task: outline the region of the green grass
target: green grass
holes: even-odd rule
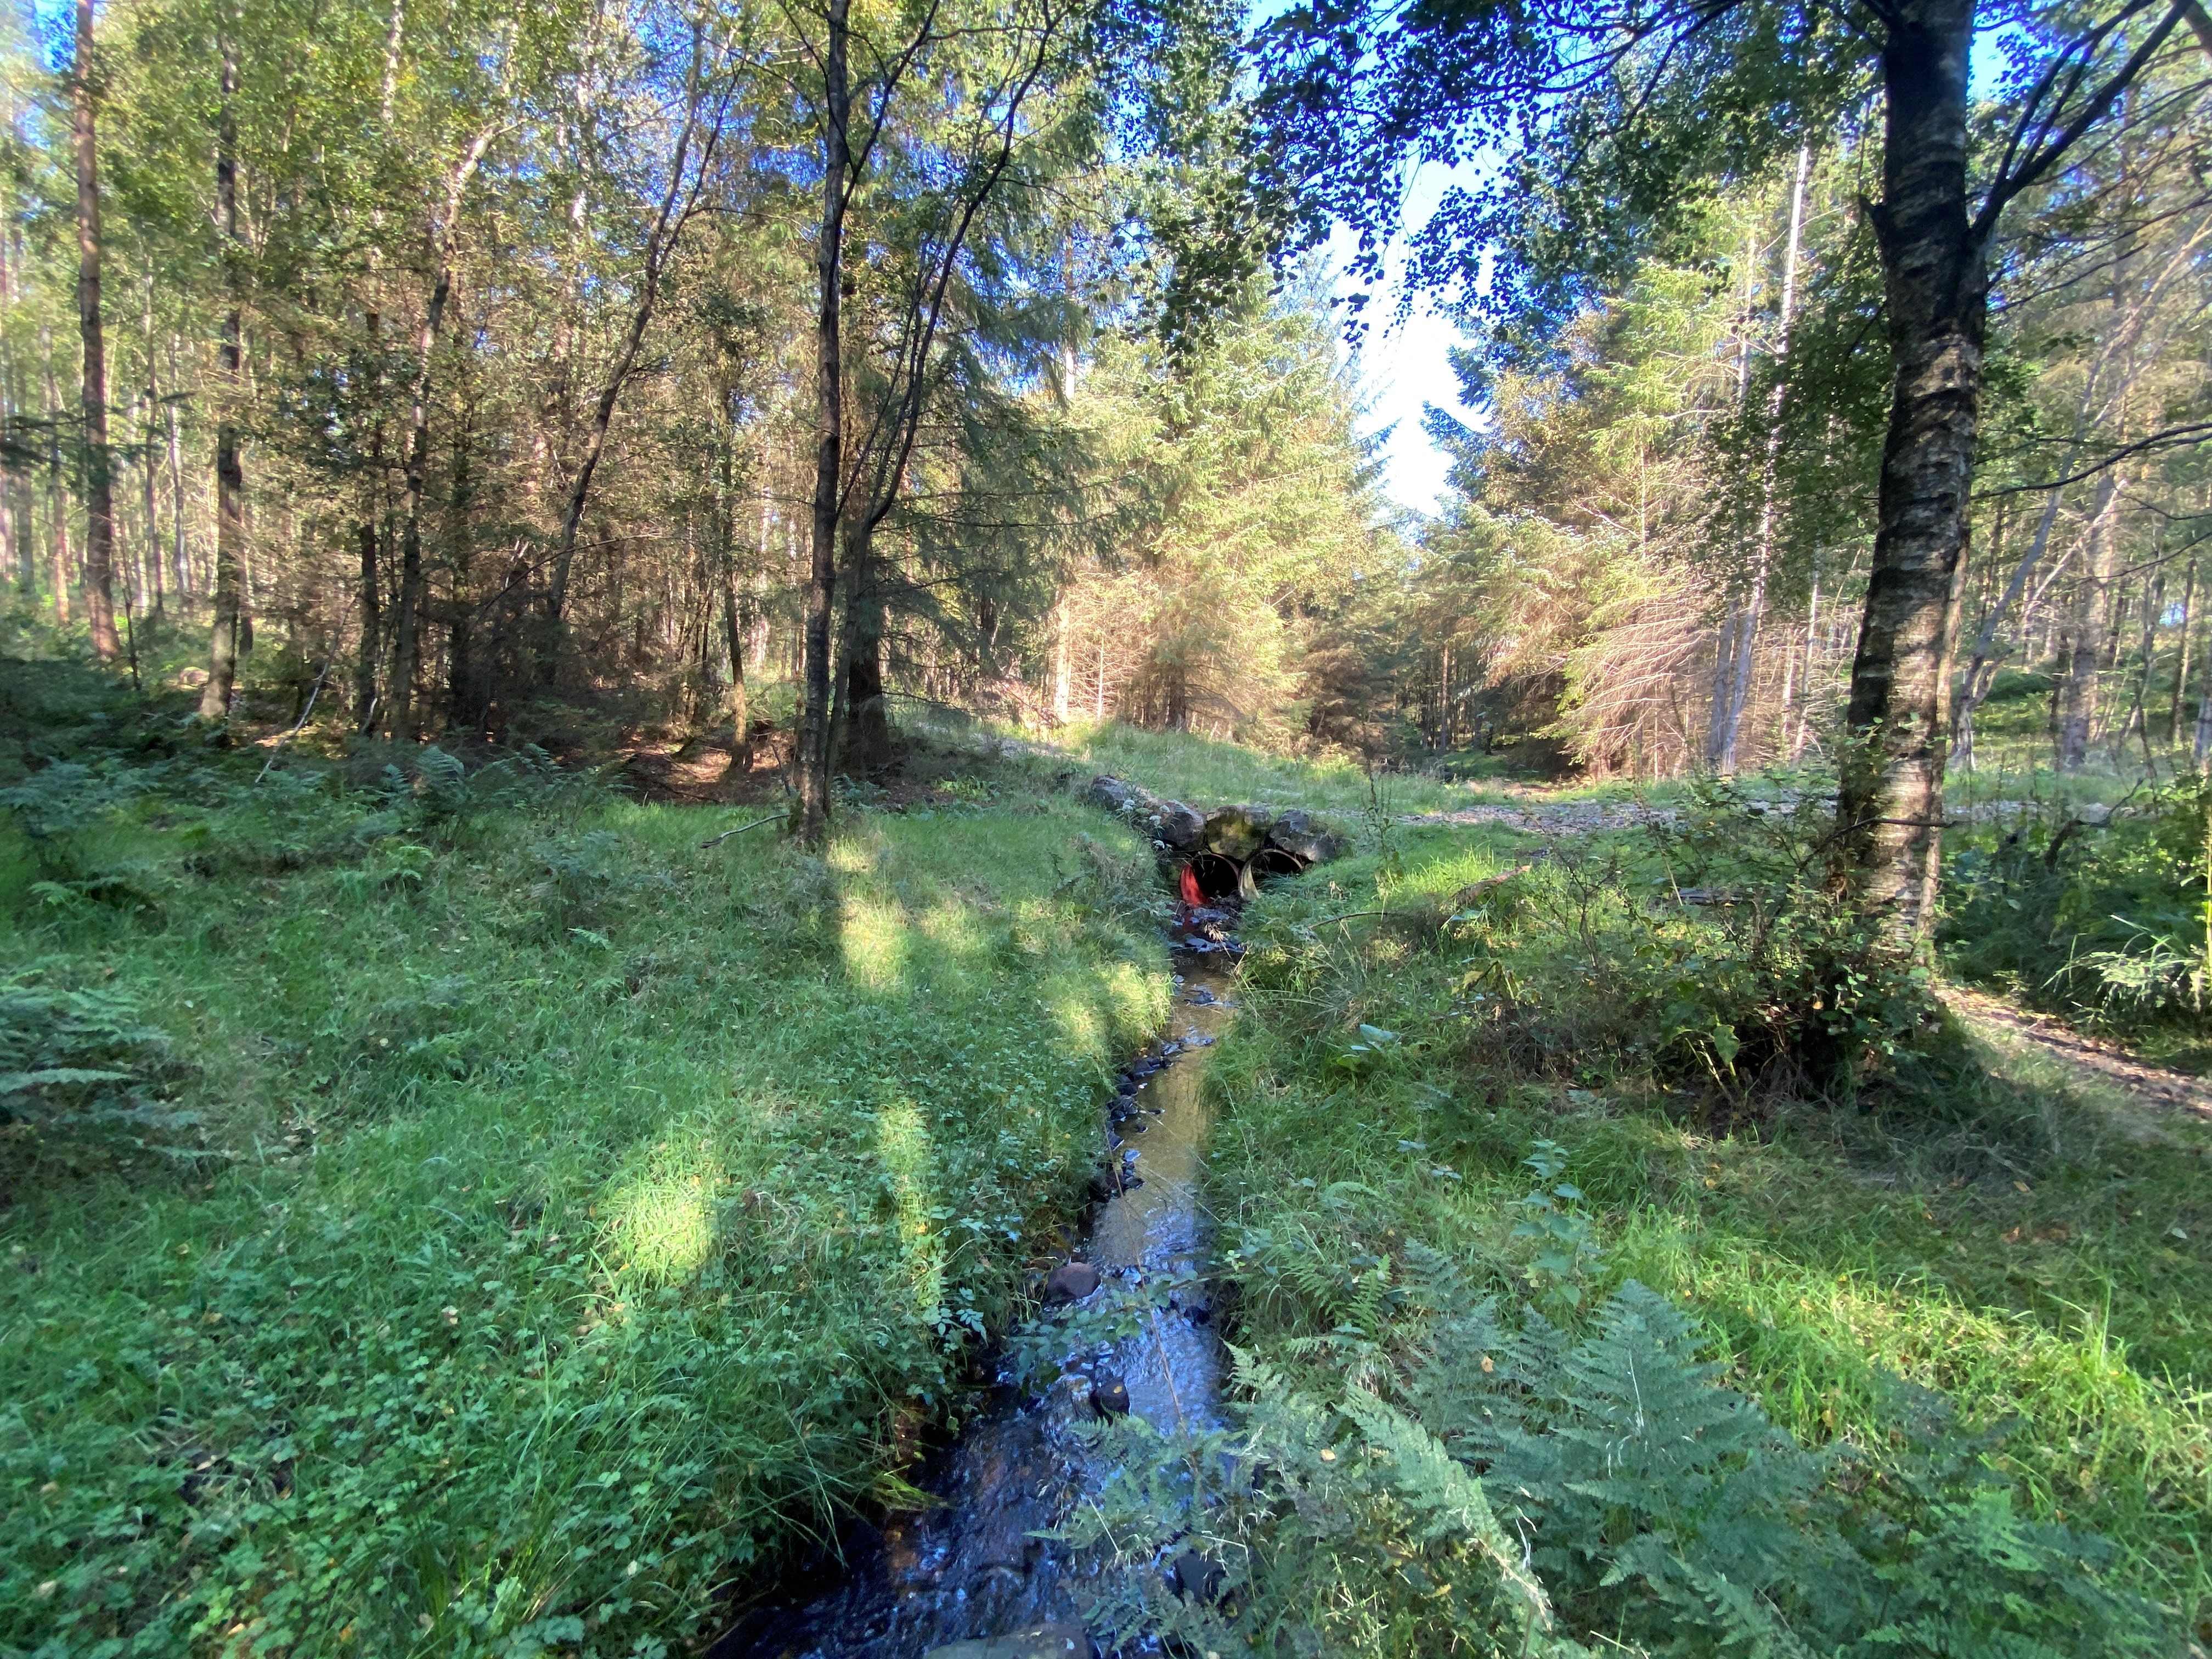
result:
[[[1452,784],[1413,774],[1378,774],[1374,780],[1376,797],[1370,797],[1369,777],[1352,760],[1273,756],[1243,745],[1173,732],[1155,732],[1110,721],[1074,724],[1038,742],[1040,746],[1093,772],[1113,773],[1161,794],[1204,808],[1235,804],[1305,807],[1350,817],[1378,799],[1388,811],[1403,812],[1449,810],[1490,798],[1477,786]]]
[[[1571,1005],[1553,1009],[1547,1051],[1511,1066],[1468,1035],[1469,975],[1490,961],[1441,922],[1462,884],[1525,858],[1528,841],[1498,830],[1401,832],[1396,876],[1363,856],[1269,891],[1246,915],[1245,1012],[1218,1053],[1213,1075],[1223,1102],[1208,1177],[1240,1291],[1231,1338],[1330,1395],[1365,1338],[1343,1322],[1413,1239],[1469,1261],[1513,1303],[1549,1289],[1514,1227],[1535,1179],[1522,1163],[1540,1137],[1562,1144],[1606,1254],[1591,1296],[1633,1277],[1694,1310],[1729,1376],[1802,1443],[1881,1444],[1889,1431],[1881,1377],[1893,1373],[1949,1394],[1970,1425],[2014,1425],[1994,1457],[2035,1514],[2108,1534],[2122,1548],[2124,1580],[2194,1623],[2212,1609],[2212,1208],[2203,1166],[2212,1144],[2205,1125],[2076,1089],[2018,1054],[1981,1047],[1911,1103],[1891,1096],[1872,1114],[1789,1103],[1722,1123],[1632,1064],[1576,1048]],[[1572,939],[1555,933],[1498,946],[1558,987],[1573,982]],[[1555,864],[1521,880],[1566,883]]]
[[[143,720],[98,687],[13,665],[1,687],[27,768],[71,744],[94,772],[18,814],[0,849],[0,969],[125,994],[171,1042],[153,1079],[208,1123],[196,1157],[139,1157],[64,1132],[8,1139],[0,1225],[0,1654],[659,1652],[710,1620],[715,1589],[894,1477],[915,1423],[957,1411],[968,1356],[1015,1312],[1097,1156],[1097,1111],[1118,1060],[1165,1017],[1162,954],[1129,901],[1151,878],[1131,837],[1071,804],[972,787],[980,804],[936,813],[849,815],[823,860],[804,858],[762,830],[702,850],[707,833],[742,819],[648,807],[553,784],[453,796],[295,760],[252,784],[259,757],[202,754],[167,710]],[[34,843],[19,826],[58,820],[77,827]]]

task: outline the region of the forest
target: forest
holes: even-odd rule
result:
[[[2212,16],[2197,0],[75,0],[0,18],[0,1656],[713,1656],[714,1659],[1412,1659],[1437,1655],[2185,1656],[2212,1635]],[[1413,418],[1382,389],[1415,368],[1455,388]]]

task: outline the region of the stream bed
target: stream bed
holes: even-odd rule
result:
[[[1112,1108],[1101,1200],[1073,1259],[1096,1271],[1097,1288],[1081,1267],[1062,1268],[1047,1291],[1076,1316],[1123,1298],[1137,1308],[1134,1334],[1079,1352],[1041,1396],[1002,1378],[954,1443],[927,1460],[916,1483],[938,1506],[849,1525],[837,1551],[824,1550],[783,1579],[778,1593],[751,1606],[708,1651],[718,1659],[1088,1659],[1083,1606],[1108,1566],[1103,1555],[1034,1535],[1057,1528],[1109,1477],[1079,1431],[1103,1411],[1129,1410],[1168,1436],[1219,1424],[1221,1358],[1203,1279],[1209,1235],[1199,1194],[1207,1119],[1204,1081],[1210,1047],[1233,1016],[1235,955],[1196,935],[1175,957],[1179,981],[1167,1038],[1130,1065]],[[1031,1344],[1060,1328],[1050,1312],[1028,1334]]]

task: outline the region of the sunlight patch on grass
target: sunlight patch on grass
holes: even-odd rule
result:
[[[607,1251],[624,1274],[653,1285],[676,1284],[691,1277],[706,1262],[715,1244],[714,1194],[720,1183],[720,1163],[703,1156],[679,1158],[655,1156],[647,1170],[623,1183],[605,1202]]]
[[[876,1152],[891,1187],[902,1260],[915,1310],[927,1318],[944,1304],[945,1263],[941,1241],[930,1229],[935,1174],[929,1138],[920,1113],[910,1100],[901,1098],[879,1107],[875,1116]]]
[[[845,972],[854,983],[872,993],[887,996],[898,994],[906,987],[911,958],[912,930],[902,906],[895,900],[878,894],[848,896],[843,903],[840,933],[840,945]]]

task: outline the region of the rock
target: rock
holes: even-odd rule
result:
[[[1096,1650],[1084,1629],[1079,1625],[1055,1621],[1038,1624],[993,1638],[968,1640],[933,1648],[926,1652],[923,1659],[1096,1659]]]
[[[1156,836],[1177,852],[1190,853],[1203,847],[1206,818],[1194,808],[1176,800],[1158,801],[1152,811]]]
[[[1203,842],[1207,850],[1240,862],[1249,858],[1264,844],[1274,819],[1266,809],[1254,806],[1235,806],[1218,809],[1205,819]]]
[[[1127,1413],[1131,1407],[1127,1386],[1121,1378],[1110,1372],[1101,1371],[1093,1379],[1091,1395],[1091,1403],[1095,1412],[1103,1418]]]
[[[1141,807],[1152,805],[1152,799],[1146,792],[1109,775],[1102,775],[1094,778],[1086,793],[1086,799],[1093,805],[1110,812],[1123,816],[1133,816]]]
[[[1070,1261],[1054,1269],[1047,1280],[1043,1299],[1048,1306],[1082,1301],[1097,1290],[1101,1278],[1097,1269],[1087,1262]]]
[[[1304,809],[1291,809],[1276,818],[1267,832],[1268,844],[1308,864],[1329,861],[1341,856],[1347,848],[1344,838],[1316,822]]]
[[[1221,1565],[1193,1551],[1178,1555],[1170,1569],[1176,1588],[1187,1600],[1210,1606],[1219,1600],[1225,1576]]]

